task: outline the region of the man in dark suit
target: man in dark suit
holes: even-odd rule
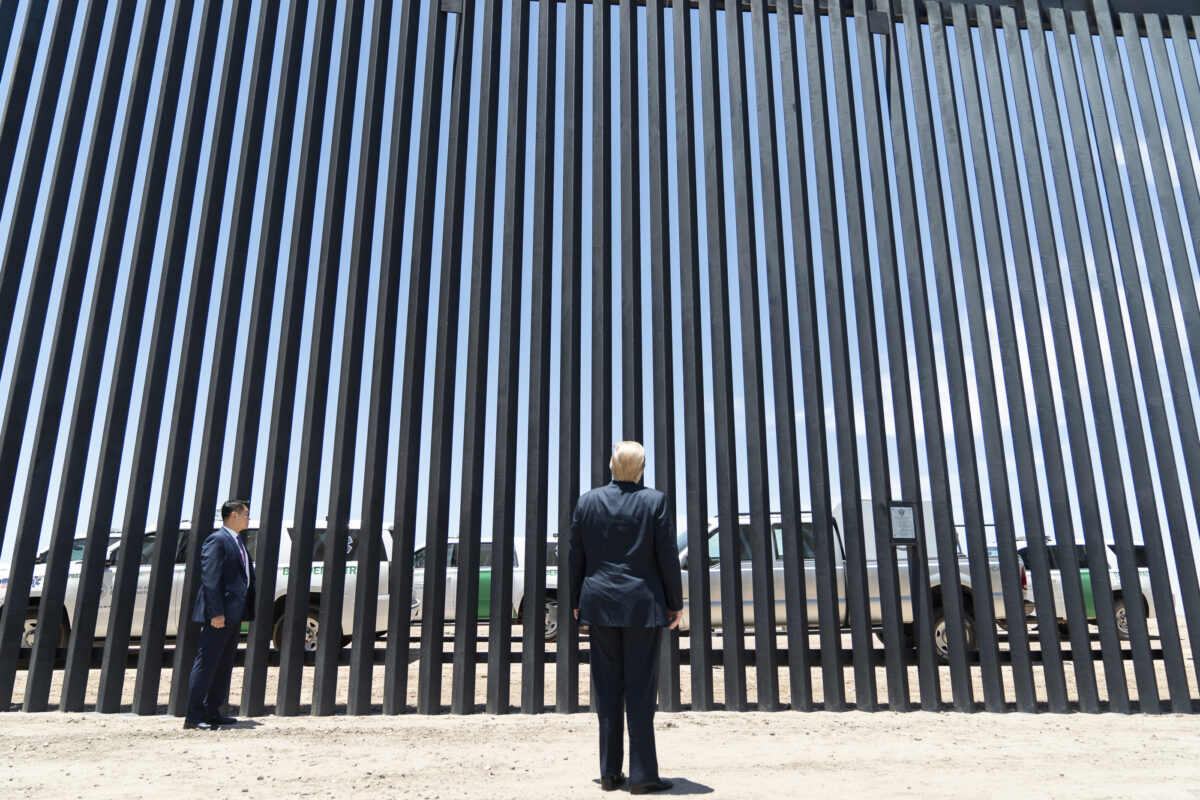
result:
[[[191,618],[202,625],[197,652],[189,680],[189,701],[183,728],[189,729],[217,730],[219,726],[236,724],[237,719],[221,715],[221,708],[228,699],[233,663],[242,622],[252,620],[254,615],[255,585],[254,568],[241,535],[249,524],[249,503],[241,500],[230,500],[222,505],[223,527],[209,536],[203,545],[201,559],[201,585]]]
[[[664,493],[639,485],[645,466],[644,448],[637,442],[619,442],[614,446],[610,464],[613,480],[609,485],[587,492],[579,500],[572,519],[569,562],[571,595],[577,620],[589,628],[592,673],[600,736],[601,788],[609,792],[623,784],[623,712],[628,719],[630,793],[641,794],[666,790],[673,785],[659,777],[653,725],[657,687],[658,657],[663,627],[676,628],[682,616],[682,581],[670,504]]]

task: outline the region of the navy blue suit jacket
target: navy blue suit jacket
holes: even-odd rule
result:
[[[630,482],[614,481],[608,485],[588,492],[579,498],[572,520],[569,561],[571,591],[581,624],[617,627],[657,627],[668,625],[667,611],[682,610],[682,581],[670,503],[664,493]]]
[[[247,552],[247,563],[249,570],[249,582],[242,565],[240,548],[234,539],[223,529],[215,532],[206,539],[202,548],[201,561],[201,586],[197,596],[192,617],[193,621],[207,623],[216,616],[225,616],[228,625],[254,619],[255,577],[253,564]]]

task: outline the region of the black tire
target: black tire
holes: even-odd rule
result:
[[[26,612],[21,642],[20,649],[32,649],[36,634],[38,611],[37,607],[32,607]],[[69,630],[64,618],[59,624],[57,647],[64,648],[69,645]]]
[[[315,652],[319,639],[319,609],[315,606],[309,606],[306,619],[304,648],[304,652]],[[275,650],[282,650],[284,633],[284,616],[282,612],[274,624],[272,632],[272,644]]]
[[[547,598],[545,604],[545,641],[552,642],[556,641],[558,629],[558,607],[556,598]]]
[[[934,623],[934,638],[935,650],[939,663],[945,665],[949,664],[949,650],[946,619],[943,610],[939,609],[935,612]],[[978,649],[978,637],[975,622],[970,612],[964,611],[963,619],[967,650],[968,654],[974,652]]]
[[[1121,640],[1129,640],[1130,636],[1129,629],[1126,606],[1123,598],[1114,598],[1114,613],[1117,631],[1118,635]]]

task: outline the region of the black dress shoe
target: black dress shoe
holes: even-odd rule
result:
[[[673,786],[673,782],[660,779],[653,782],[637,784],[630,784],[630,794],[637,795],[670,790]]]
[[[601,788],[605,791],[613,791],[626,783],[626,777],[622,772],[614,776],[602,776],[600,780]]]
[[[217,716],[207,717],[205,721],[214,726],[232,726],[237,724],[238,720],[233,717]]]
[[[183,730],[207,730],[212,731],[219,730],[216,724],[214,724],[208,721],[194,721],[185,720],[183,724]]]

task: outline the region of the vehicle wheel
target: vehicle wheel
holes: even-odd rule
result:
[[[934,643],[939,662],[944,665],[949,663],[949,650],[946,619],[943,611],[939,610],[935,613],[934,624]],[[974,620],[970,613],[964,612],[964,629],[966,640],[967,652],[974,652],[978,647],[978,639]]]
[[[319,633],[319,610],[314,606],[309,606],[305,626],[304,645],[302,649],[306,652],[314,652],[317,648]],[[272,634],[272,645],[277,650],[282,650],[284,634],[284,618],[282,614],[275,622]]]
[[[545,641],[552,642],[556,640],[558,628],[558,607],[555,599],[547,599],[545,606]]]
[[[32,649],[36,635],[38,608],[31,608],[27,612],[24,624],[21,642],[21,649]],[[65,622],[60,620],[58,635],[57,648],[67,647],[69,643],[69,632]]]
[[[1120,639],[1125,640],[1129,640],[1130,636],[1125,602],[1122,597],[1114,599],[1114,610],[1117,632]]]

